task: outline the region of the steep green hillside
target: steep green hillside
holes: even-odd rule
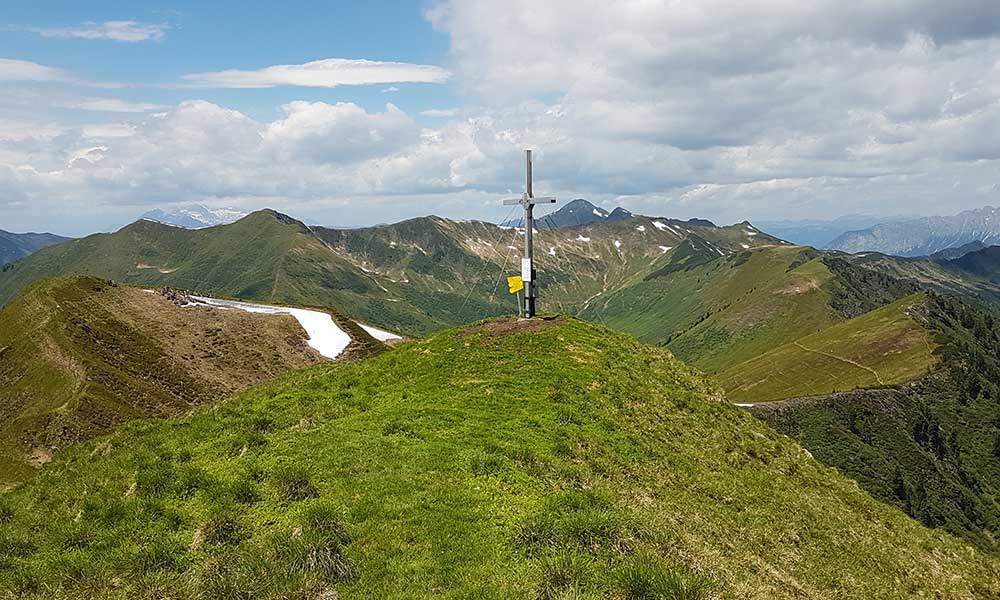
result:
[[[435,217],[414,219],[392,225],[346,231],[309,227],[289,217],[268,210],[257,212],[233,224],[198,230],[182,229],[143,219],[113,234],[99,234],[46,249],[0,273],[0,303],[9,301],[19,290],[40,277],[82,273],[129,283],[164,285],[211,294],[271,302],[332,307],[358,320],[411,335],[420,335],[480,318],[517,312],[516,300],[500,285],[504,276],[518,273],[523,231],[475,221],[452,221]],[[704,222],[633,217],[625,220],[542,232],[538,237],[538,272],[546,293],[541,306],[576,314],[592,299],[635,281],[652,271],[668,250],[689,237],[718,255],[779,242],[745,224],[722,228]]]
[[[209,294],[270,302],[331,307],[360,320],[412,335],[448,325],[456,318],[468,320],[502,309],[473,301],[465,313],[427,298],[425,302],[401,302],[396,283],[394,292],[317,238],[306,225],[273,211],[259,211],[233,224],[193,231],[142,219],[113,234],[100,234],[45,249],[14,265],[13,269],[0,274],[0,302],[9,301],[17,291],[38,278],[69,274],[86,274],[128,283],[170,286]]]
[[[926,328],[926,294],[916,294],[858,317],[796,340],[742,363],[723,370],[718,377],[730,400],[737,402],[763,402],[799,396],[813,396],[858,388],[879,387],[911,381],[928,373],[935,365],[934,348]]]
[[[825,397],[754,405],[751,411],[798,440],[820,460],[854,478],[875,497],[894,504],[930,526],[943,527],[994,553],[1000,552],[1000,430],[1000,322],[995,315],[962,301],[931,295],[925,303],[924,320],[933,333],[939,365],[931,375],[907,385],[875,390],[862,390]]]
[[[982,298],[995,303],[1000,302],[1000,263],[996,250],[991,247],[980,251],[968,253],[957,259],[939,258],[904,258],[872,253],[853,255],[839,255],[841,259],[861,268],[886,275],[902,281],[909,281],[924,288],[941,292]]]
[[[637,283],[592,304],[583,316],[635,334],[645,342],[666,344],[683,359],[712,372],[743,361],[844,319],[830,304],[832,275],[817,251],[800,247],[776,246],[720,257],[703,248],[683,244],[670,253],[664,266]]]
[[[402,282],[398,292],[407,303],[433,302],[458,308],[476,306],[478,316],[490,314],[477,306],[498,306],[510,313],[517,308],[500,283],[502,276],[518,273],[523,243],[523,230],[476,221],[453,221],[430,216],[386,226],[349,230],[313,229],[322,240],[391,289]],[[755,247],[777,245],[780,241],[757,231],[747,223],[719,228],[705,221],[684,221],[645,217],[629,218],[574,227],[543,228],[535,235],[536,265],[542,290],[542,309],[577,314],[599,297],[635,283],[664,264],[668,253],[688,241],[717,257]]]
[[[931,531],[857,489],[855,484],[813,461],[799,446],[720,398],[711,385],[663,351],[573,319],[526,322],[498,320],[454,330],[359,361],[314,367],[242,394],[217,409],[180,420],[128,424],[111,436],[71,448],[29,482],[0,498],[0,588],[19,598],[674,598],[943,598],[996,598],[1000,593],[1000,564],[942,532]]]
[[[163,296],[89,277],[73,277],[38,281],[0,312],[0,484],[23,478],[52,458],[52,452],[74,441],[103,434],[113,426],[129,419],[179,414],[282,373],[324,361],[322,357],[306,345],[307,335],[292,317],[200,308],[180,308]],[[362,354],[380,346],[352,322],[336,317],[357,341],[350,352]]]

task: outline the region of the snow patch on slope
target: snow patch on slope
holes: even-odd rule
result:
[[[357,324],[365,331],[375,339],[383,342],[402,339],[402,337],[396,334],[363,324],[359,322]]]
[[[302,309],[215,299],[206,297],[191,296],[195,306],[204,305],[217,308],[242,310],[247,312],[269,314],[288,314],[296,318],[308,335],[308,345],[316,350],[326,358],[335,359],[348,347],[351,342],[350,336],[337,326],[329,314],[317,311]]]

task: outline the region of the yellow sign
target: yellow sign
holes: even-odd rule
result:
[[[513,294],[518,292],[524,289],[523,281],[521,276],[512,276],[507,278],[510,293]]]

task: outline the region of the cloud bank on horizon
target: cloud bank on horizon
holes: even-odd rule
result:
[[[776,0],[676,2],[443,0],[423,13],[430,35],[446,36],[448,51],[434,61],[422,56],[327,58],[228,68],[192,60],[176,64],[177,76],[145,87],[125,80],[106,85],[106,98],[93,94],[94,73],[78,73],[60,63],[17,56],[0,59],[0,133],[0,218],[7,228],[44,228],[57,215],[81,226],[101,227],[154,205],[197,202],[252,208],[271,206],[333,225],[386,221],[433,212],[458,217],[495,217],[496,198],[519,186],[522,149],[533,146],[537,155],[536,187],[566,198],[583,197],[639,212],[729,220],[869,214],[946,213],[1000,201],[1000,81],[1000,4],[988,0],[790,3]],[[184,29],[167,26],[148,31],[142,21],[94,21],[79,26],[36,29],[65,32],[54,37],[170,46]],[[348,98],[345,93],[368,86],[372,94]],[[260,109],[264,91],[281,100]],[[163,89],[182,97],[165,102]]]

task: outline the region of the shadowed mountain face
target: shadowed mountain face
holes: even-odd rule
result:
[[[0,230],[0,266],[13,262],[45,247],[67,241],[69,238],[46,233],[31,233],[17,234]]]
[[[941,261],[958,259],[970,253],[977,252],[985,249],[989,246],[978,240],[976,240],[964,245],[943,250],[932,254],[929,258],[933,260]]]
[[[955,248],[977,241],[987,245],[1000,241],[1000,211],[990,206],[980,209],[963,212],[957,215],[944,217],[932,217],[881,224],[867,229],[845,233],[831,243],[829,248],[850,253],[875,252],[905,257],[928,256],[951,248]]]
[[[981,277],[995,283],[1000,284],[1000,246],[993,246],[972,252],[968,252],[957,258],[949,261],[946,264],[953,268]]]

